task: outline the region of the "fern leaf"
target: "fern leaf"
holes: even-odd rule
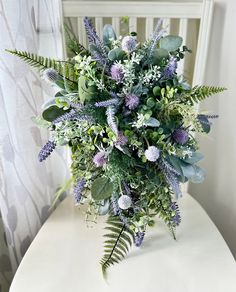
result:
[[[189,92],[189,93],[183,95],[183,100],[186,101],[190,101],[191,104],[198,103],[202,101],[208,97],[215,94],[223,92],[223,91],[227,89],[223,87],[205,86],[194,86]]]
[[[104,228],[110,232],[110,233],[103,235],[107,238],[104,243],[104,255],[100,262],[102,267],[102,270],[104,274],[105,275],[108,268],[112,265],[119,262],[123,259],[124,259],[128,252],[132,244],[133,232],[126,227],[120,220],[118,216],[110,216],[107,221],[107,225],[109,225]]]
[[[45,70],[49,68],[53,68],[56,72],[57,71],[60,76],[68,81],[77,85],[78,81],[77,82],[78,78],[74,69],[74,65],[68,62],[63,62],[59,60],[56,60],[41,56],[39,56],[35,54],[24,51],[12,50],[5,50],[8,52],[14,55],[15,55],[27,63],[31,66],[40,70]]]
[[[64,27],[64,28],[66,35],[67,39],[66,44],[67,42],[67,46],[74,55],[82,54],[86,54],[87,52],[86,48],[81,44],[80,44],[73,31],[65,22]]]

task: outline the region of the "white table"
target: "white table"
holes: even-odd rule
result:
[[[109,270],[107,282],[103,279],[100,269],[99,260],[102,255],[103,227],[102,220],[92,228],[87,228],[81,210],[74,207],[72,198],[66,198],[46,222],[31,245],[21,263],[11,286],[10,292],[124,292],[231,292],[236,291],[236,264],[224,240],[201,206],[189,195],[185,195],[180,201],[180,208],[182,212],[182,222],[177,232],[178,241],[174,241],[169,234],[167,229],[163,223],[159,222],[157,226],[149,231],[141,248],[134,249],[124,261]]]

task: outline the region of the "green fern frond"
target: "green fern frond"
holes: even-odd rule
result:
[[[184,101],[188,101],[192,104],[198,103],[202,101],[208,97],[215,94],[223,92],[223,91],[227,89],[223,87],[207,86],[194,86],[186,95],[186,93],[182,96]]]
[[[107,226],[104,228],[110,232],[108,233],[103,236],[107,238],[104,243],[104,255],[100,262],[102,266],[102,270],[104,275],[105,275],[108,268],[112,265],[119,262],[123,259],[124,259],[132,245],[132,241],[133,235],[132,231],[127,228],[120,220],[118,216],[110,216],[107,221]]]
[[[27,63],[31,66],[39,69],[40,70],[45,70],[49,68],[53,68],[61,77],[66,79],[69,82],[73,83],[77,85],[78,81],[77,82],[78,78],[74,69],[74,65],[68,62],[63,62],[59,60],[55,60],[47,57],[39,56],[35,54],[24,51],[12,50],[5,50],[8,52],[14,55],[15,55]]]

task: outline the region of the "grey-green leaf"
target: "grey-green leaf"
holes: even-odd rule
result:
[[[122,60],[125,55],[125,53],[122,49],[118,48],[114,48],[116,49],[111,49],[113,50],[109,51],[108,56],[109,60],[113,61],[117,61]]]
[[[192,153],[192,156],[184,159],[182,160],[187,163],[194,164],[198,162],[204,158],[203,154],[199,152],[196,152]]]
[[[95,179],[91,187],[91,194],[93,199],[96,200],[103,200],[108,198],[111,197],[111,196],[113,192],[113,185],[108,178],[104,177],[100,177],[96,179]]]
[[[112,26],[108,24],[106,24],[103,29],[103,41],[104,45],[109,46],[111,42],[111,39],[117,40],[115,32]]]
[[[57,105],[53,105],[49,107],[43,111],[42,116],[44,120],[51,122],[53,121],[60,116],[61,116],[67,112],[69,112],[64,110],[63,109],[56,106]]]
[[[151,118],[144,122],[145,127],[146,126],[153,127],[159,127],[160,126],[160,122],[156,119],[151,117]]]
[[[160,40],[160,48],[161,48],[169,52],[171,52],[175,51],[181,46],[183,41],[182,37],[178,36],[168,35]]]
[[[194,168],[195,172],[194,177],[193,175],[190,179],[191,182],[196,183],[202,183],[204,181],[205,177],[205,170],[201,168],[200,167],[195,165]]]
[[[162,48],[157,48],[159,49],[154,50],[152,54],[152,64],[155,65],[161,64],[160,63],[162,60],[163,59],[168,57],[169,55],[168,51],[166,49]]]

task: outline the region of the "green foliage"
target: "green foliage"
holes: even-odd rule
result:
[[[111,39],[116,40],[116,35],[114,30],[112,26],[108,24],[106,24],[103,29],[103,41],[104,45],[109,46],[111,45]]]
[[[190,102],[191,104],[192,105],[196,103],[198,103],[202,101],[208,97],[215,94],[223,92],[223,91],[227,89],[223,87],[208,86],[202,85],[204,86],[196,86],[191,89],[191,90],[186,92],[181,95],[181,100],[186,102]]]
[[[19,57],[21,59],[27,63],[31,66],[39,69],[40,70],[44,70],[49,68],[53,68],[56,72],[57,71],[59,75],[67,81],[74,84],[77,84],[77,80],[78,78],[74,69],[74,65],[68,62],[63,62],[59,60],[55,60],[47,57],[39,56],[35,54],[24,51],[12,50],[5,50],[8,52]]]
[[[90,101],[96,94],[97,91],[95,86],[89,86],[87,81],[88,81],[86,77],[84,76],[80,76],[79,79],[79,94],[80,100],[83,104],[86,101]]]
[[[107,238],[104,243],[104,255],[100,262],[102,266],[102,270],[105,275],[107,270],[111,265],[113,265],[121,261],[127,254],[132,244],[133,232],[124,225],[117,216],[110,216],[107,221],[107,226],[104,228],[110,232],[108,233],[103,236]]]
[[[53,106],[50,106],[43,111],[42,116],[44,119],[45,120],[51,122],[53,121],[57,118],[61,116],[67,112],[67,111],[64,110],[55,105],[51,105]]]
[[[171,52],[175,51],[181,46],[183,41],[182,37],[178,36],[169,35],[165,37],[163,37],[160,41],[160,48],[161,48],[169,52]]]
[[[105,177],[99,177],[93,181],[91,188],[91,195],[94,200],[103,200],[111,197],[113,193],[113,185],[109,179]]]
[[[64,27],[66,35],[66,42],[67,46],[71,52],[75,55],[82,54],[86,54],[87,52],[87,51],[83,45],[81,45],[73,32],[66,23],[65,25],[64,23]]]
[[[109,60],[114,61],[118,61],[123,59],[125,55],[125,52],[119,48],[114,48],[116,49],[111,49],[113,50],[109,51],[108,56]]]

